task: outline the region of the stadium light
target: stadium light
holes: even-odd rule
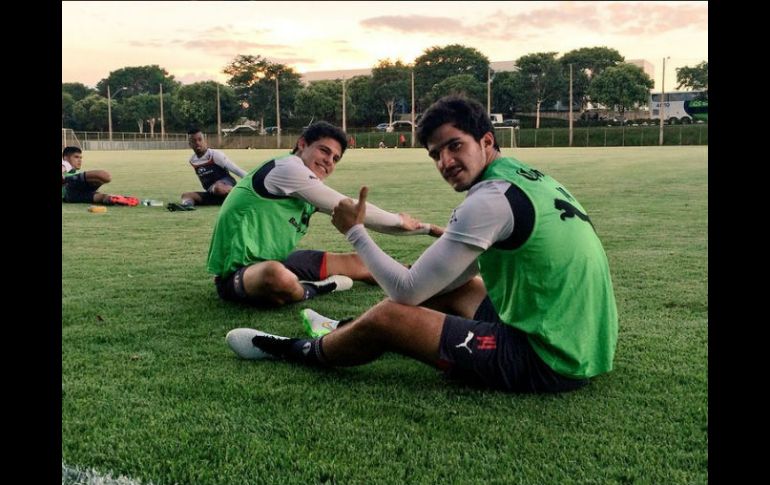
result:
[[[108,121],[109,141],[111,142],[113,138],[112,134],[113,132],[112,127],[111,104],[111,98],[110,87],[111,86],[107,85],[108,109]],[[122,91],[129,89],[124,86],[119,89],[116,93],[116,95]]]

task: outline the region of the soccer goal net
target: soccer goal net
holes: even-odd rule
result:
[[[516,148],[518,144],[516,138],[517,131],[511,126],[506,127],[495,127],[494,130],[495,135],[498,145],[502,148]]]
[[[76,136],[73,130],[71,129],[62,128],[62,149],[67,146],[76,146],[82,149],[82,145]]]

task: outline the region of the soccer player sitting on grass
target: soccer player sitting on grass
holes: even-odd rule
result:
[[[82,150],[74,146],[68,146],[63,149],[62,156],[62,201],[68,203],[93,203],[105,205],[117,205],[136,206],[140,203],[138,198],[126,196],[105,194],[97,191],[101,186],[111,181],[111,175],[105,170],[98,170],[80,171],[82,163]]]
[[[299,138],[291,154],[268,161],[242,178],[224,201],[213,231],[208,257],[208,271],[215,275],[215,283],[219,296],[225,300],[250,303],[259,306],[275,306],[308,299],[320,294],[349,289],[353,280],[371,281],[371,275],[355,253],[337,254],[314,250],[294,250],[308,230],[310,218],[316,211],[330,214],[334,206],[346,197],[324,184],[324,180],[333,173],[347,146],[347,135],[340,129],[324,121],[309,125]],[[435,226],[423,224],[406,214],[394,214],[369,204],[364,222],[371,229],[390,234],[437,234]]]
[[[285,338],[252,329],[233,329],[225,339],[235,353],[246,359],[278,358],[315,366],[353,366],[371,362],[386,352],[396,352],[417,359],[467,383],[512,392],[558,392],[574,390],[587,384],[591,377],[611,371],[618,332],[617,312],[607,257],[586,211],[564,186],[544,173],[500,152],[489,117],[478,102],[450,96],[437,101],[425,112],[418,128],[418,140],[428,151],[442,177],[456,192],[467,191],[466,199],[453,211],[443,235],[427,249],[409,269],[400,265],[378,247],[364,228],[366,188],[362,189],[357,203],[346,199],[335,207],[331,222],[348,238],[376,280],[390,297],[346,325],[307,311],[305,315],[316,333],[324,333],[319,323],[335,329],[318,339]]]
[[[228,194],[236,183],[235,179],[230,174],[231,172],[242,178],[247,172],[240,168],[221,151],[209,148],[202,132],[197,128],[191,128],[188,132],[188,143],[194,152],[189,161],[201,183],[204,191],[183,193],[181,197],[181,204],[175,203],[169,203],[166,208],[170,211],[188,211],[195,210],[194,205],[221,205]]]

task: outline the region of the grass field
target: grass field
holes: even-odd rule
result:
[[[350,292],[329,295],[272,312],[221,303],[204,265],[217,207],[172,213],[157,207],[110,207],[106,214],[91,214],[83,204],[62,204],[62,452],[64,464],[161,484],[705,484],[708,479],[708,258],[708,147],[643,147],[503,150],[562,181],[588,211],[609,256],[620,317],[620,330],[614,372],[595,379],[589,387],[564,395],[517,395],[475,390],[448,383],[433,369],[397,355],[387,355],[372,365],[324,372],[285,363],[239,361],[224,343],[224,335],[233,327],[252,327],[296,337],[302,333],[297,312],[306,306],[336,317],[356,315],[383,298],[381,289],[357,283]],[[438,175],[423,149],[377,149],[349,151],[328,183],[345,194],[355,194],[362,183],[370,186],[369,200],[383,208],[410,213],[426,221],[444,225],[452,208],[462,200]],[[83,168],[107,168],[114,178],[104,191],[176,202],[183,191],[200,190],[185,150],[144,152],[85,152]],[[349,251],[349,245],[323,214],[317,214],[301,247]],[[402,262],[412,261],[433,241],[429,237],[376,236],[382,247]],[[227,154],[247,171],[280,151],[235,149]]]

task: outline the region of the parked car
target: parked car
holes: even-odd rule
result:
[[[386,131],[389,125],[388,123],[379,123],[375,128],[376,131],[380,131],[382,132]]]
[[[277,134],[278,128],[277,126],[268,126],[270,127],[265,127],[264,132],[268,135],[273,135]]]
[[[493,123],[493,126],[498,127],[519,127],[520,125],[520,120],[518,119],[505,119],[501,122]]]
[[[222,133],[225,135],[236,133],[252,133],[256,131],[256,128],[250,125],[238,125],[231,128],[226,128],[222,129]]]
[[[412,122],[408,120],[397,120],[399,121],[394,121],[386,131],[390,132],[395,131],[412,131]]]

